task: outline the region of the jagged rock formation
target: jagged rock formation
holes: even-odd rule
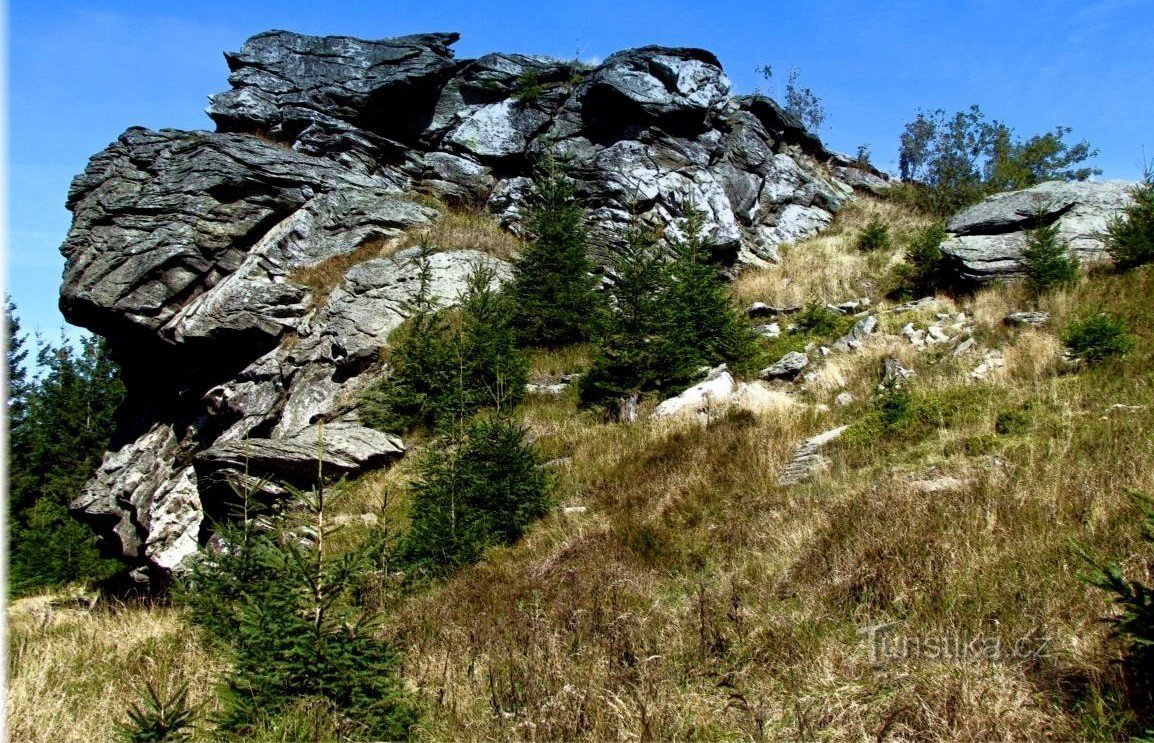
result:
[[[597,67],[535,56],[492,54],[473,60],[455,60],[450,50],[457,34],[429,34],[378,41],[270,32],[252,37],[239,52],[226,54],[231,90],[212,96],[208,112],[218,132],[131,129],[92,160],[73,184],[67,201],[75,220],[62,250],[67,260],[60,305],[68,321],[106,336],[122,367],[130,395],[110,453],[74,507],[113,541],[118,552],[137,563],[142,580],[152,568],[173,569],[208,537],[205,516],[223,512],[229,484],[247,476],[305,481],[313,470],[304,468],[323,430],[326,471],[353,473],[402,455],[401,440],[363,428],[356,421],[356,394],[381,373],[378,351],[406,315],[418,274],[414,249],[402,249],[407,234],[437,219],[438,211],[407,195],[417,192],[486,208],[518,232],[535,162],[550,153],[564,159],[590,209],[599,256],[610,257],[618,230],[636,217],[664,226],[683,216],[691,204],[702,211],[719,260],[731,264],[772,262],[778,244],[808,236],[827,224],[854,187],[884,188],[881,174],[853,169],[771,100],[761,97],[734,98],[718,60],[705,50],[650,47],[619,52]],[[452,303],[480,252],[437,252],[431,259],[433,295]],[[366,258],[321,287],[301,276],[351,254]],[[508,276],[508,264],[499,263],[496,282]]]
[[[960,212],[946,225],[950,236],[941,246],[942,252],[954,261],[960,278],[976,282],[1022,277],[1024,273],[1020,260],[1028,230],[1041,225],[1058,224],[1059,239],[1067,242],[1071,254],[1085,260],[1104,258],[1105,246],[1101,237],[1109,219],[1131,202],[1130,190],[1134,184],[1116,180],[1098,183],[1049,181],[1024,190],[998,194]]]

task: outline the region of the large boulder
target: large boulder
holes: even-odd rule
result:
[[[449,47],[460,38],[456,33],[421,34],[373,42],[344,36],[318,37],[282,31],[271,31],[251,37],[238,52],[226,53],[232,90],[212,96],[207,112],[222,131],[261,132],[289,141],[315,121],[337,119],[386,136],[397,137],[415,136],[427,125],[426,111],[455,67]]]
[[[61,308],[68,320],[106,337],[127,381],[128,397],[110,451],[74,506],[142,576],[173,570],[206,540],[233,487],[245,487],[246,467],[257,477],[303,486],[315,472],[315,434],[326,431],[322,472],[336,476],[387,465],[404,451],[400,439],[359,426],[356,408],[361,392],[382,376],[389,336],[409,315],[422,282],[438,307],[456,302],[474,265],[489,261],[495,285],[509,278],[511,266],[471,249],[416,251],[441,209],[411,192],[437,195],[445,202],[486,208],[512,232],[524,233],[535,164],[549,154],[563,160],[588,208],[594,257],[607,267],[616,257],[624,229],[639,220],[674,235],[691,208],[700,212],[717,261],[730,267],[773,262],[780,244],[805,238],[826,226],[857,185],[877,186],[870,178],[832,177],[848,164],[768,97],[730,98],[730,84],[716,56],[701,49],[646,47],[618,52],[596,67],[538,56],[497,53],[470,60],[453,59],[454,33],[434,33],[374,41],[273,31],[255,36],[228,55],[230,90],[211,97],[209,112],[217,133],[132,128],[94,158],[73,183],[67,204],[75,216],[66,243]],[[285,497],[287,490],[265,485],[265,494]]]
[[[1059,240],[1066,242],[1071,254],[1083,260],[1095,260],[1104,257],[1105,247],[1102,237],[1109,219],[1122,211],[1131,201],[1132,183],[1116,180],[1098,183],[1049,181],[1027,189],[995,195],[956,214],[946,226],[950,236],[941,246],[942,252],[955,263],[961,279],[978,282],[1022,277],[1025,273],[1020,261],[1029,229],[1042,225],[1057,224]]]

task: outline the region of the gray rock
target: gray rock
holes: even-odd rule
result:
[[[915,372],[903,366],[901,362],[896,358],[891,356],[884,359],[879,388],[900,388],[905,381],[915,376]]]
[[[776,259],[779,245],[810,236],[827,224],[853,190],[829,169],[846,164],[775,103],[765,98],[733,99],[717,58],[703,50],[648,47],[614,54],[594,70],[543,57],[499,53],[457,62],[449,50],[456,34],[433,34],[375,41],[274,32],[257,35],[228,57],[231,90],[210,98],[218,133],[132,129],[91,161],[69,194],[74,223],[62,251],[67,259],[60,303],[67,319],[108,337],[134,401],[116,440],[130,442],[110,454],[75,506],[141,570],[172,571],[209,535],[204,516],[223,516],[228,480],[254,486],[236,467],[237,452],[247,445],[270,475],[297,477],[310,447],[298,439],[319,424],[356,426],[356,398],[385,372],[379,352],[408,313],[416,281],[411,252],[394,252],[407,233],[437,218],[436,211],[399,195],[415,190],[455,202],[486,206],[511,231],[524,236],[533,162],[549,152],[567,160],[577,191],[590,206],[592,253],[608,266],[621,246],[620,230],[638,219],[675,237],[690,206],[704,214],[704,230],[719,263],[764,265]],[[433,291],[440,307],[456,301],[476,252],[456,250],[433,255]],[[329,452],[331,471],[352,471],[352,460]],[[636,400],[625,401],[623,419],[636,417]],[[389,454],[354,465],[360,469],[391,460]],[[284,489],[263,485],[269,497],[288,497]],[[505,280],[510,268],[498,262],[495,283]]]
[[[774,364],[758,373],[761,379],[791,379],[795,377],[805,368],[809,365],[809,359],[806,354],[799,352],[789,352]]]
[[[1122,181],[1108,181],[1099,183],[1050,181],[1024,190],[996,195],[955,215],[946,226],[952,236],[941,245],[942,253],[954,261],[960,278],[977,282],[1021,277],[1025,273],[1020,263],[1021,253],[1026,244],[1026,231],[1040,223],[1058,225],[1058,239],[1067,243],[1070,253],[1084,260],[1094,260],[1104,257],[1105,246],[1101,237],[1111,216],[1118,214],[1131,201],[1130,190],[1134,184]]]
[[[379,467],[403,455],[405,447],[398,437],[354,424],[333,423],[326,425],[311,426],[290,437],[281,439],[253,438],[216,444],[196,455],[194,465],[203,490],[217,485],[229,485],[229,475],[241,474],[272,479],[299,486],[314,485],[319,471],[326,477],[356,474],[364,470]]]
[[[841,351],[856,350],[860,348],[864,342],[876,329],[878,322],[877,317],[871,314],[863,317],[857,321],[847,334],[838,339],[832,346],[833,350]]]
[[[1050,313],[1042,311],[1022,311],[1008,314],[1004,319],[1005,323],[1011,325],[1024,325],[1037,326],[1049,323],[1051,318]]]
[[[819,452],[822,448],[842,435],[850,427],[846,425],[825,432],[810,438],[804,441],[796,447],[792,458],[778,479],[778,484],[784,486],[790,486],[803,483],[813,478],[816,473],[830,466],[830,460]]]
[[[727,101],[730,84],[715,56],[705,50],[661,47],[642,47],[613,54],[590,75],[581,92],[582,104],[593,128],[612,131],[639,124],[658,123],[670,131],[700,133],[707,125],[710,114],[720,112]]]
[[[419,132],[421,101],[430,105],[454,69],[450,47],[460,36],[454,33],[424,34],[371,42],[343,36],[318,37],[274,30],[249,38],[239,52],[227,53],[232,90],[212,96],[207,111],[221,131],[266,132],[291,142],[294,134],[316,120],[340,119],[390,137]]]

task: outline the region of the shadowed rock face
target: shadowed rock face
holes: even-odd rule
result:
[[[60,305],[68,321],[108,337],[130,393],[112,450],[73,508],[92,521],[147,580],[150,571],[174,569],[207,537],[203,514],[218,513],[245,456],[270,476],[305,486],[316,469],[304,466],[312,430],[323,422],[331,433],[328,472],[353,473],[388,462],[404,452],[400,440],[359,427],[354,405],[358,392],[381,374],[378,351],[405,316],[418,273],[412,250],[355,265],[322,291],[299,281],[300,272],[372,242],[386,244],[439,217],[404,194],[423,192],[454,202],[485,206],[513,231],[520,231],[534,162],[549,152],[564,159],[590,207],[595,254],[602,261],[612,256],[620,229],[636,217],[659,226],[678,220],[691,204],[703,212],[720,261],[739,264],[773,261],[779,244],[808,236],[827,224],[853,188],[828,173],[848,173],[849,159],[833,154],[770,99],[734,97],[716,56],[699,49],[647,47],[616,53],[596,68],[538,56],[493,53],[474,60],[453,59],[456,33],[427,34],[377,41],[273,31],[255,36],[227,57],[231,89],[212,97],[208,111],[217,133],[132,128],[92,160],[68,193],[74,224],[61,250],[67,259]],[[434,295],[453,302],[473,262],[492,259],[467,249],[433,256]],[[848,179],[875,188],[877,173]],[[497,282],[509,276],[509,265],[497,263]]]
[[[1109,181],[1098,183],[1049,181],[1027,189],[995,195],[956,214],[947,224],[951,237],[941,245],[942,252],[954,261],[961,278],[975,282],[1019,278],[1025,274],[1019,259],[1026,245],[1028,230],[1041,225],[1058,224],[1058,238],[1068,244],[1070,253],[1083,260],[1096,260],[1105,257],[1105,245],[1102,238],[1109,218],[1121,212],[1131,201],[1130,191],[1135,184],[1123,181]]]

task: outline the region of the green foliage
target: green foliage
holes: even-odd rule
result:
[[[188,616],[226,649],[232,665],[222,689],[223,710],[218,721],[222,731],[244,736],[271,726],[293,711],[303,700],[324,699],[339,717],[340,739],[405,739],[418,714],[406,697],[396,676],[399,654],[376,636],[373,621],[355,600],[362,575],[374,567],[386,540],[369,540],[341,555],[329,548],[335,529],[326,522],[326,490],[319,485],[313,492],[288,489],[295,510],[258,518],[250,511],[244,523],[219,533],[220,544],[202,557],[182,593],[192,609]]]
[[[1048,225],[1040,224],[1026,233],[1026,244],[1021,255],[1021,263],[1026,273],[1027,284],[1035,293],[1040,294],[1059,287],[1072,286],[1079,280],[1079,264],[1078,259],[1070,255],[1067,244],[1058,238],[1058,227],[1056,223]],[[1037,216],[1041,218],[1041,210]]]
[[[404,558],[426,575],[445,575],[460,567],[479,561],[485,549],[494,545],[507,545],[516,542],[531,523],[545,514],[549,506],[549,481],[537,461],[535,452],[526,441],[527,430],[506,418],[494,416],[477,420],[463,430],[459,439],[450,446],[432,449],[421,463],[419,479],[412,485],[411,528],[404,542]]]
[[[534,238],[530,246],[515,264],[513,279],[507,290],[513,302],[515,321],[522,343],[532,346],[556,347],[586,341],[591,337],[604,313],[603,295],[597,291],[599,283],[588,255],[586,214],[576,195],[576,184],[565,173],[555,159],[547,157],[539,169],[529,201],[528,229]]]
[[[1002,410],[997,413],[995,420],[995,432],[999,435],[1016,435],[1028,432],[1033,422],[1032,407],[1028,402],[1025,406]]]
[[[1135,344],[1134,338],[1127,332],[1127,327],[1122,320],[1112,318],[1104,313],[1097,313],[1075,321],[1068,326],[1062,339],[1073,355],[1078,358],[1090,363],[1098,362],[1110,357],[1123,355],[1132,350]]]
[[[819,130],[826,119],[826,113],[821,99],[808,87],[800,86],[800,69],[791,66],[788,71],[788,75],[785,90],[785,111],[797,118],[808,131],[815,132]],[[755,69],[767,81],[771,81],[773,74],[772,65],[762,65]]]
[[[191,739],[194,729],[194,720],[198,710],[189,704],[187,683],[179,685],[168,694],[162,694],[152,683],[147,683],[141,701],[134,704],[128,713],[129,721],[118,726],[121,737],[127,743],[180,743]]]
[[[81,342],[79,352],[62,339],[58,345],[42,344],[38,354],[39,376],[29,383],[20,365],[26,353],[17,321],[9,304],[7,360],[11,376],[8,403],[9,425],[9,478],[8,482],[10,589],[15,596],[43,587],[81,580],[104,580],[119,571],[120,563],[102,557],[95,545],[95,536],[88,527],[73,520],[66,511],[69,503],[78,496],[107,447],[114,425],[114,413],[124,395],[118,372],[103,341],[91,337]]]
[[[856,241],[856,246],[858,250],[869,252],[886,249],[890,246],[891,242],[888,226],[875,216],[865,227],[859,235]]]
[[[794,318],[795,332],[802,333],[817,337],[830,337],[839,331],[843,324],[843,315],[815,300],[808,303]]]
[[[956,280],[940,249],[940,245],[946,238],[946,233],[942,224],[935,224],[917,232],[910,239],[904,255],[905,262],[895,268],[892,280],[893,288],[889,293],[896,299],[911,299],[931,295],[938,291],[952,288],[956,284]]]
[[[1126,207],[1121,214],[1110,219],[1104,236],[1108,252],[1117,266],[1122,269],[1127,269],[1148,263],[1154,262],[1154,167],[1149,167],[1146,172],[1143,181],[1131,191],[1133,202]]]
[[[523,104],[530,104],[535,102],[540,99],[544,91],[543,85],[541,83],[538,72],[534,70],[525,70],[517,79],[514,90],[513,97],[519,102]]]
[[[1067,145],[1063,138],[1072,130],[1060,126],[1051,132],[1022,141],[1014,139],[1012,130],[1000,122],[987,120],[977,105],[948,117],[944,110],[918,113],[914,121],[908,122],[900,138],[899,165],[902,179],[919,183],[920,205],[931,213],[946,216],[993,193],[1029,187],[1046,180],[1085,180],[1101,170],[1085,167],[1073,167],[1098,154],[1085,141]]]
[[[507,294],[492,288],[495,272],[491,265],[482,262],[474,267],[458,311],[434,311],[428,298],[419,299],[415,315],[393,336],[389,375],[362,395],[360,414],[364,424],[383,430],[404,430],[420,425],[442,430],[486,407],[504,408],[516,405],[523,396],[528,374],[528,357],[518,346],[513,303]]]
[[[1111,594],[1113,602],[1119,611],[1103,620],[1112,624],[1117,635],[1124,639],[1127,645],[1126,667],[1134,683],[1134,702],[1139,711],[1147,712],[1146,723],[1154,723],[1154,678],[1154,585],[1149,585],[1137,579],[1128,579],[1117,562],[1101,562],[1090,557],[1085,550],[1075,545],[1076,552],[1094,569],[1091,574],[1081,577],[1084,581]],[[1143,520],[1143,538],[1150,549],[1145,559],[1147,565],[1154,564],[1154,500],[1139,493],[1133,493],[1132,498]]]
[[[629,231],[614,267],[615,282],[611,292],[614,308],[595,344],[592,367],[581,383],[582,399],[587,403],[614,406],[622,399],[653,391],[669,392],[690,383],[700,368],[726,363],[739,370],[752,363],[757,354],[756,337],[729,296],[719,268],[709,262],[709,245],[703,234],[703,215],[691,207],[677,234],[668,239],[669,260],[662,254],[652,233],[637,229]]]

